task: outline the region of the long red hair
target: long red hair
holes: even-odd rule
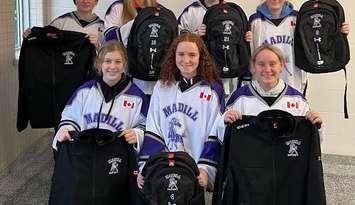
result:
[[[205,44],[201,37],[196,34],[190,33],[183,33],[174,39],[174,40],[170,46],[161,67],[160,80],[166,85],[170,85],[177,80],[182,78],[179,70],[176,65],[176,51],[177,47],[180,42],[192,42],[196,44],[198,48],[200,57],[199,62],[197,69],[197,75],[201,77],[201,79],[207,82],[211,85],[220,80],[216,68],[215,64],[211,57]]]

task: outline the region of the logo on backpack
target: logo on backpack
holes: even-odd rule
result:
[[[173,173],[171,174],[169,174],[165,176],[165,179],[167,179],[169,183],[168,182],[168,186],[167,191],[178,191],[178,180],[180,180],[181,176],[181,175]]]
[[[206,26],[207,30],[204,39],[207,47],[211,55],[214,59],[217,65],[218,70],[222,78],[232,78],[241,76],[248,68],[250,53],[249,43],[245,42],[244,35],[247,30],[247,18],[243,10],[237,5],[230,2],[218,4],[208,8],[204,17],[203,22]]]
[[[161,63],[170,44],[177,34],[177,21],[173,12],[160,5],[156,7],[145,7],[139,12],[133,23],[128,40],[127,47],[128,58],[130,59],[128,67],[129,73],[135,78],[148,81],[153,81],[157,80],[159,76]]]
[[[342,24],[345,20],[343,8],[336,0],[320,0],[316,1],[307,1],[302,4],[297,16],[297,24],[295,29],[294,38],[295,64],[301,69],[307,72],[314,73],[324,73],[333,72],[344,69],[350,58],[350,52],[348,42],[346,35],[342,34],[340,30]]]
[[[155,23],[151,24],[149,24],[148,27],[152,29],[151,30],[150,37],[153,38],[157,38],[159,37],[158,33],[161,26],[159,24]]]
[[[199,185],[197,178],[199,172],[195,160],[190,155],[185,152],[180,151],[178,152],[162,152],[150,157],[143,168],[142,173],[144,177],[144,185],[140,192],[143,202],[137,204],[153,204],[176,205],[184,204],[185,205],[200,205],[205,204],[203,187]]]
[[[321,22],[320,24],[322,17],[323,19],[323,15],[319,14],[315,14],[309,17],[312,19],[313,19],[314,22],[312,28],[320,28],[322,27]]]
[[[222,24],[224,25],[224,29],[223,34],[227,35],[231,35],[232,33],[231,28],[232,30],[232,26],[234,26],[234,23],[232,21],[228,20],[227,21],[223,21]],[[226,37],[225,40],[223,41],[226,41]]]

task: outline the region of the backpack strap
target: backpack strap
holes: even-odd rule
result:
[[[347,101],[347,74],[345,66],[344,68],[345,83],[344,98],[344,118],[347,119],[349,118],[348,114]]]

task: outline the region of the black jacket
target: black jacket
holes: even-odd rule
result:
[[[303,117],[294,117],[290,114],[279,110],[261,112],[257,117],[243,116],[243,120],[238,121],[227,127],[223,145],[222,157],[217,176],[213,201],[213,205],[287,205],[326,205],[320,147],[318,129]]]
[[[132,146],[127,143],[123,137],[117,137],[118,133],[113,133],[109,130],[97,129],[89,129],[82,132],[75,136],[73,141],[69,141],[59,144],[59,148],[56,160],[52,181],[49,205],[113,205],[117,204],[128,205],[134,205],[137,192],[136,178],[134,175],[134,171],[138,170],[135,151]]]
[[[18,101],[17,130],[21,131],[26,128],[29,120],[32,128],[48,128],[57,126],[62,111],[73,91],[84,82],[88,80],[93,71],[93,63],[96,53],[95,47],[89,41],[85,36],[86,34],[70,31],[62,31],[50,26],[42,28],[34,27],[31,31],[30,36],[24,40],[21,49],[19,63],[19,84]]]

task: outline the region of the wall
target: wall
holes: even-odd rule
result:
[[[352,106],[355,101],[355,83],[353,67],[355,67],[355,61],[351,60],[348,65],[348,105],[350,116],[347,120],[343,118],[343,105],[344,83],[344,74],[342,71],[335,73],[327,74],[309,75],[309,87],[307,97],[313,109],[320,112],[325,122],[325,139],[322,145],[323,152],[332,154],[351,155],[355,155],[355,150],[353,147],[355,144],[355,108]],[[74,5],[72,1],[68,0],[67,3],[51,0],[51,4],[48,8],[50,15],[47,20],[51,19],[65,12],[72,10]],[[190,0],[181,0],[177,1],[169,0],[160,0],[159,2],[174,11],[177,16],[182,12],[183,8],[193,2]],[[350,0],[338,0],[344,7],[347,19],[354,28],[355,24],[355,14],[350,11],[350,9],[355,7],[354,1]],[[233,2],[238,3],[244,10],[248,16],[252,14],[260,0],[256,1],[251,1],[247,0],[239,1],[234,0]],[[100,0],[95,12],[102,18],[109,5],[114,0]],[[355,52],[355,45],[354,30],[348,37],[352,52]],[[293,1],[295,8],[299,8],[303,1]]]
[[[14,64],[15,51],[14,46],[14,22],[13,18],[14,14],[14,0],[2,0],[0,8],[0,49],[0,73],[0,114],[1,118],[0,129],[0,171],[7,166],[17,158],[19,154],[20,154],[35,141],[47,131],[41,130],[34,130],[28,129],[20,133],[19,134],[16,130],[17,100],[18,85],[17,76],[17,68]]]

